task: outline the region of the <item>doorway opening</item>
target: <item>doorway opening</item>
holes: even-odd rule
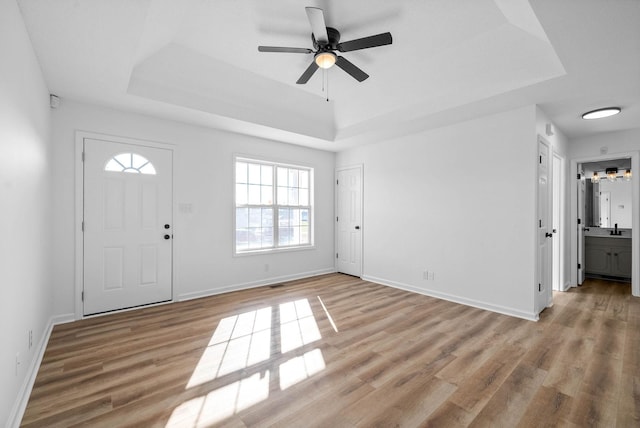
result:
[[[581,234],[582,258],[581,262],[584,278],[600,278],[631,283],[632,272],[632,185],[631,181],[632,175],[631,158],[620,158],[590,162],[584,162],[578,165],[581,177],[580,192],[584,194],[579,211],[583,212],[584,219]]]
[[[571,210],[575,228],[572,228],[571,245],[572,268],[571,279],[573,286],[582,285],[586,278],[604,279],[630,283],[633,296],[640,296],[638,272],[639,233],[640,220],[637,171],[640,160],[637,153],[621,153],[616,155],[602,155],[598,157],[571,160],[572,175],[577,178],[576,184],[571,186]]]

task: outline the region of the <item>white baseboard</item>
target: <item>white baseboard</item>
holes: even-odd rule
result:
[[[230,285],[212,289],[189,293],[180,294],[175,301],[182,301],[189,300],[216,295],[230,292],[254,288],[271,285],[287,281],[295,280],[317,276],[336,272],[335,268],[328,268],[319,270],[299,273],[295,274],[269,278],[261,280],[254,281]]]
[[[48,343],[54,326],[58,324],[69,322],[74,320],[74,314],[68,314],[50,317],[44,334],[38,344],[36,351],[27,371],[24,381],[9,415],[6,427],[19,427],[23,417],[38,372]]]
[[[511,308],[480,301],[473,300],[428,289],[419,288],[414,286],[386,279],[368,276],[362,276],[364,280],[412,292],[444,300],[477,308],[532,321],[539,321],[539,316],[531,311],[531,313]]]
[[[570,282],[567,282],[562,286],[561,291],[565,292],[569,290],[570,288],[575,287],[570,284]]]

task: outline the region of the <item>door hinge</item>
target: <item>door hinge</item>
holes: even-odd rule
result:
[[[540,155],[539,158],[539,163],[542,164],[542,155]]]
[[[336,180],[336,185],[339,185],[339,180]]]
[[[83,220],[81,223],[81,230],[83,233],[85,229],[85,225]]]
[[[84,291],[82,291],[81,294],[81,299],[84,303]]]
[[[339,217],[337,215],[336,220],[337,223],[339,221]]]
[[[578,263],[578,269],[581,269],[581,265],[582,264]]]
[[[539,282],[538,291],[541,292],[541,285]]]
[[[81,154],[81,161],[84,162],[85,160],[85,154],[84,150]]]
[[[581,224],[581,220],[579,217],[577,220],[577,224],[580,225]]]
[[[336,259],[338,259],[338,253],[336,253]]]
[[[539,228],[543,227],[542,226],[542,221],[543,220],[539,219]]]
[[[580,180],[581,179],[581,175],[579,172],[577,175],[577,179]]]

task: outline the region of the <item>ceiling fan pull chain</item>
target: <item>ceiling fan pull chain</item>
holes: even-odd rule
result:
[[[326,87],[326,101],[329,102],[329,72],[328,70],[324,70],[326,71],[326,80],[327,78]]]

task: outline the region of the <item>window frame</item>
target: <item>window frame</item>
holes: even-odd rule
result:
[[[315,249],[314,230],[314,167],[306,164],[280,161],[243,155],[233,155],[233,185],[232,242],[233,256],[238,257],[279,252],[302,251]],[[266,248],[256,248],[238,249],[237,240],[237,208],[272,208],[273,246]],[[237,204],[237,166],[239,162],[250,164],[264,165],[272,167],[272,204],[249,204],[248,199],[246,204]],[[278,204],[278,167],[308,171],[308,184],[309,196],[308,205],[290,205]],[[279,222],[279,209],[308,209],[309,243],[303,244],[283,245],[279,244],[280,227]]]

